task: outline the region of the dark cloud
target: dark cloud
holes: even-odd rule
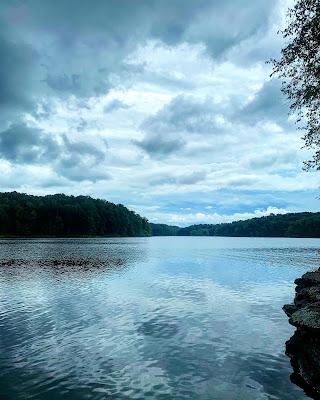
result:
[[[60,156],[53,165],[53,168],[56,173],[73,181],[82,181],[87,180],[94,182],[101,180],[110,179],[110,174],[105,171],[101,168],[101,163],[106,159],[106,149],[104,141],[100,144],[99,148],[92,144],[85,142],[71,142],[65,134],[62,138],[61,151]]]
[[[63,137],[63,145],[66,153],[69,154],[73,155],[75,154],[82,157],[88,156],[92,158],[95,165],[101,162],[105,159],[105,151],[102,150],[94,145],[90,143],[84,142],[71,142],[65,134]],[[105,145],[105,143],[102,144]]]
[[[240,105],[237,99],[230,98],[222,104],[215,104],[210,98],[202,99],[189,96],[180,95],[176,97],[155,114],[147,118],[141,125],[141,130],[145,133],[145,137],[140,143],[140,147],[150,153],[156,153],[159,143],[159,150],[162,146],[165,150],[168,141],[174,145],[168,147],[168,151],[162,151],[163,154],[169,153],[182,147],[176,144],[177,137],[186,139],[188,134],[216,135],[231,134],[235,134],[236,130],[230,127],[230,123],[234,127],[240,123],[251,126],[264,121],[275,122],[283,126],[289,126],[288,118],[289,112],[289,107],[287,102],[281,94],[279,81],[274,80],[268,80],[256,94],[252,100],[244,106]],[[226,128],[225,122],[229,123],[229,127]],[[161,141],[165,142],[161,146]]]
[[[32,40],[32,44],[39,54],[39,62],[42,67],[43,80],[52,90],[62,93],[71,93],[80,96],[95,96],[106,92],[112,84],[112,74],[120,73],[126,64],[126,56],[138,46],[150,39],[157,39],[168,45],[174,45],[187,42],[193,44],[201,43],[205,45],[209,54],[216,58],[269,26],[269,18],[277,0],[247,0],[244,4],[243,0],[191,0],[186,2],[166,0],[161,1],[155,0],[144,1],[130,0],[97,0],[93,8],[90,0],[50,1],[31,0],[27,3],[1,2],[1,15],[2,31],[19,46],[27,39]],[[20,63],[21,68],[25,69],[25,63]]]
[[[27,127],[26,125],[19,123],[21,124],[14,124],[4,131],[0,133],[0,154],[2,158],[15,163],[29,163],[33,164],[38,163],[43,163],[51,161],[59,156],[60,148],[59,144],[48,135],[43,133],[41,130]]]
[[[135,143],[150,154],[158,154],[165,155],[171,153],[180,149],[184,146],[186,134],[213,134],[222,133],[224,129],[220,126],[217,120],[220,114],[219,106],[214,104],[210,99],[203,100],[194,98],[187,96],[179,95],[154,115],[146,119],[141,125],[141,129],[145,134],[143,141],[136,141]]]
[[[33,81],[33,73],[37,71],[36,64],[38,56],[31,46],[22,42],[18,43],[9,41],[0,35],[0,57],[1,61],[0,66],[0,122],[4,117],[8,118],[12,115],[15,115],[24,111],[31,111],[35,108],[34,96],[37,92],[37,87]]]
[[[269,26],[269,18],[276,0],[247,0],[244,5],[243,0],[192,0],[184,2],[177,0],[151,0],[147,1],[129,0],[97,0],[94,5],[88,0],[51,1],[31,0],[27,2],[3,1],[0,5],[0,55],[1,59],[0,74],[0,129],[20,121],[22,112],[35,113],[36,103],[53,98],[73,95],[79,98],[104,95],[115,85],[122,85],[123,78],[127,79],[132,74],[143,74],[143,67],[128,65],[127,57],[140,45],[145,45],[148,40],[158,40],[167,45],[175,45],[183,43],[204,44],[208,52],[215,60],[241,43]],[[171,105],[172,113],[176,112],[178,117],[177,122],[167,120],[177,130],[185,117],[185,129],[193,131],[206,129],[206,125],[211,123],[209,115],[197,118],[196,104],[188,106],[181,98]],[[185,86],[186,82],[160,75],[156,79],[174,85]],[[179,144],[175,141],[164,140],[162,147],[165,152]],[[113,103],[107,112],[123,107],[119,104]],[[151,120],[145,123],[154,124],[157,129],[157,122]],[[151,138],[145,146],[152,148]],[[190,111],[190,116],[184,115],[184,107],[186,112]]]
[[[265,84],[250,102],[244,106],[239,105],[252,91],[252,86],[263,81],[262,72],[267,69],[248,68],[248,74],[257,71],[257,76],[245,77],[244,63],[251,67],[267,58],[264,44],[268,45],[273,17],[281,0],[114,0],[84,0],[31,0],[24,2],[17,0],[2,0],[0,6],[0,156],[14,165],[45,165],[62,177],[74,181],[108,179],[109,175],[102,167],[116,162],[116,157],[137,161],[136,149],[123,149],[130,139],[114,139],[117,133],[134,137],[136,126],[145,118],[140,127],[144,137],[133,142],[151,157],[158,159],[169,157],[175,162],[195,162],[198,169],[213,162],[213,153],[226,153],[226,138],[239,136],[231,145],[235,147],[245,137],[244,130],[262,121],[273,121],[285,126],[288,108],[279,95],[279,85],[272,81]],[[114,89],[125,94],[127,88],[137,83],[134,90],[144,98],[138,100],[139,105],[134,112],[135,102],[130,96],[128,103],[134,105],[128,112],[128,121],[119,121],[109,138],[120,147],[106,160],[106,146],[101,137],[112,129],[112,115],[108,116],[107,127],[99,122],[106,117],[95,114],[103,102],[99,98]],[[84,141],[70,140],[70,133],[58,135],[28,126],[20,121],[31,121],[35,124],[49,127],[57,122],[57,128],[81,132],[92,131],[93,135]],[[153,115],[146,116],[154,103],[157,108],[166,95],[194,90],[200,98],[179,95]],[[174,183],[183,185],[194,184],[206,178],[203,171],[174,176]],[[113,100],[105,106],[104,112],[109,113],[128,108],[121,100]],[[247,164],[252,168],[279,162],[271,154],[268,160],[253,159]],[[150,53],[156,46],[168,50],[160,61]],[[177,58],[181,48],[192,53],[192,61]],[[203,97],[213,89],[213,96],[221,96],[223,105]],[[156,94],[144,108],[149,93]],[[232,103],[232,94],[240,100]],[[176,153],[184,159],[174,160]],[[220,66],[225,60],[226,72]],[[182,45],[178,50],[170,46]],[[206,65],[202,73],[202,60]],[[194,49],[187,45],[198,45]],[[193,71],[198,66],[200,71]]]
[[[270,18],[277,1],[273,0],[266,1],[264,0],[255,1],[245,0],[235,0],[231,1],[218,0],[218,1],[208,2],[210,7],[196,14],[185,35],[186,41],[194,43],[204,43],[208,52],[214,59],[222,57],[229,51],[237,47],[251,38],[266,32],[270,24]]]
[[[185,144],[184,140],[179,137],[170,137],[159,134],[147,134],[141,142],[137,140],[133,142],[139,147],[145,151],[151,156],[159,157],[166,156],[172,153],[179,151]]]
[[[281,94],[281,83],[277,80],[268,80],[256,94],[252,100],[245,106],[237,111],[235,118],[249,124],[256,124],[257,122],[269,120],[277,122],[280,124],[288,124],[289,108],[288,103]]]
[[[146,1],[130,0],[97,0],[93,8],[91,0],[69,0],[68,2],[61,0],[51,1],[31,0],[23,5],[11,2],[4,2],[5,14],[11,23],[14,15],[20,14],[19,24],[29,28],[37,31],[54,33],[59,36],[64,45],[69,48],[77,44],[79,37],[92,46],[97,46],[100,38],[102,44],[110,45],[112,41],[116,47],[125,47],[128,43],[141,42],[149,38],[159,39],[165,43],[171,45],[183,42],[204,43],[215,57],[233,46],[262,30],[269,24],[268,20],[276,2],[275,0],[228,0],[191,0],[184,2],[177,0],[150,0]],[[97,37],[97,33],[105,33],[109,40]]]
[[[49,165],[57,174],[72,180],[88,180],[95,181],[109,178],[108,174],[98,169],[100,163],[104,161],[106,156],[106,151],[90,143],[78,141],[79,142],[71,142],[66,135],[56,137],[41,130],[36,128],[30,127],[24,124],[20,123],[11,126],[0,133],[0,157],[15,164],[39,165]],[[104,147],[106,143],[101,143]]]
[[[60,74],[62,75],[57,74],[49,73],[46,78],[45,80],[49,87],[50,87],[55,90],[75,93],[79,92],[81,86],[80,83],[80,76],[77,74],[73,74],[70,76],[65,75],[67,74]]]
[[[205,134],[208,133],[217,132],[221,129],[217,123],[216,119],[220,112],[219,107],[213,103],[210,99],[204,100],[194,98],[187,96],[179,95],[173,99],[170,103],[166,105],[157,113],[155,115],[148,118],[142,123],[141,128],[143,131],[156,133],[183,132],[199,134],[201,133]]]

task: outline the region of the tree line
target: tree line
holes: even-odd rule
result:
[[[118,236],[149,236],[151,233],[151,228],[147,220],[120,204],[114,204],[104,200],[96,199],[86,196],[68,196],[63,194],[59,194],[43,196],[36,196],[13,192],[8,193],[0,193],[0,235],[5,236]]]
[[[120,204],[116,204],[100,199],[94,199],[88,196],[69,196],[61,194],[42,196],[36,196],[13,192],[0,193],[0,236],[120,236],[225,236],[268,237],[320,237],[320,213],[313,213],[309,212],[274,215],[229,223],[215,224],[199,224],[182,228],[178,226],[150,223],[144,218]]]
[[[179,229],[178,236],[221,236],[244,237],[301,237],[320,238],[320,213],[303,212],[301,213],[291,213],[279,215],[271,215],[258,218],[253,218],[248,220],[217,224],[204,224],[194,225],[184,228]]]
[[[151,230],[152,236],[174,236],[178,235],[179,230],[181,230],[182,229],[178,226],[174,226],[172,225],[162,224],[150,223]]]

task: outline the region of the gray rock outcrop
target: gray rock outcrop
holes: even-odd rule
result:
[[[292,381],[304,389],[306,394],[313,399],[320,399],[320,269],[315,271],[305,273],[302,277],[295,280],[296,285],[296,293],[294,303],[285,305],[283,308],[289,319],[289,323],[296,327],[295,333],[286,344],[286,353],[290,358],[293,369],[293,373],[291,376]]]

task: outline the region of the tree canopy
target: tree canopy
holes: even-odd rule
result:
[[[237,221],[230,223],[225,223],[213,225],[208,224],[192,225],[186,228],[182,228],[178,231],[178,235],[187,236],[223,236],[246,237],[320,237],[320,213],[303,212],[305,213],[291,213],[280,215],[273,215],[241,221]]]
[[[120,204],[116,204],[100,199],[94,199],[88,196],[69,196],[61,194],[42,196],[35,196],[14,192],[0,193],[0,236],[58,236],[63,237],[80,236],[226,236],[271,237],[320,237],[320,213],[313,213],[309,212],[278,215],[271,215],[263,217],[229,223],[192,225],[184,228],[163,224],[150,223],[144,218]]]
[[[291,102],[291,110],[297,113],[299,122],[303,123],[300,126],[305,132],[303,137],[306,147],[314,149],[314,154],[312,159],[305,162],[306,169],[315,168],[320,170],[320,4],[319,0],[297,0],[292,8],[288,11],[288,25],[282,32],[286,45],[281,52],[281,58],[278,60],[273,60],[273,71],[272,75],[278,76],[282,81],[282,90]]]
[[[151,232],[152,236],[174,236],[178,234],[178,232],[181,228],[178,226],[169,225],[165,224],[160,224],[150,223],[151,228]]]
[[[0,193],[0,235],[5,236],[119,236],[150,236],[150,227],[147,220],[120,204],[114,204],[104,200],[94,199],[87,196],[69,196],[61,194],[42,196],[35,196],[14,192],[9,193]]]

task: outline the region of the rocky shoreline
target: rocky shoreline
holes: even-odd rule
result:
[[[290,378],[294,383],[303,388],[306,394],[314,399],[320,399],[320,267],[318,270],[305,273],[302,277],[295,280],[296,288],[296,294],[294,299],[294,303],[285,305],[283,308],[289,319],[289,323],[297,328],[295,333],[286,343],[286,353],[290,358],[293,369],[293,373]]]

